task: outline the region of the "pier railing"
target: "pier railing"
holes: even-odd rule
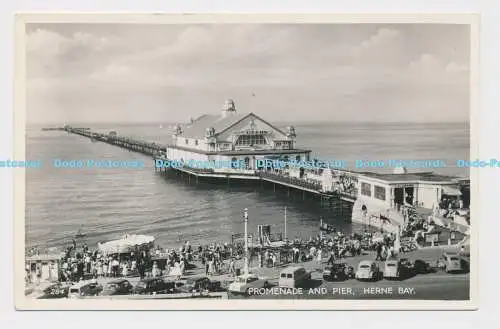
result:
[[[320,183],[313,183],[303,179],[294,177],[286,176],[281,174],[266,172],[260,172],[260,174],[259,174],[261,178],[266,178],[296,186],[318,191],[318,192],[322,192],[322,184]]]

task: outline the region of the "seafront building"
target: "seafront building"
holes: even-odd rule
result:
[[[309,160],[311,150],[296,148],[296,135],[294,126],[288,126],[285,132],[253,113],[239,113],[233,100],[229,99],[225,101],[220,114],[205,114],[185,125],[175,125],[172,138],[173,142],[167,149],[166,157],[170,160],[181,161],[187,166],[194,161],[201,163],[218,162],[216,163],[230,162],[243,164],[234,167],[226,166],[214,168],[214,172],[227,172],[250,173],[263,168],[257,168],[256,163],[260,160],[266,159],[299,160]]]
[[[387,208],[391,208],[400,207],[407,204],[429,209],[433,209],[441,202],[443,198],[459,200],[462,195],[463,197],[464,206],[468,208],[469,198],[467,186],[467,181],[455,177],[436,174],[432,172],[425,172],[409,173],[403,168],[396,168],[394,173],[390,174],[368,173],[361,173],[358,177],[359,185],[358,198],[378,207]]]
[[[432,172],[418,172],[410,173],[404,168],[395,168],[394,173],[384,174],[369,172],[358,173],[357,197],[353,207],[353,221],[365,223],[368,218],[379,217],[386,218],[395,226],[404,225],[406,219],[403,210],[406,206],[421,209],[421,213],[429,214],[438,217],[438,210],[443,207],[443,202],[455,208],[465,209],[469,208],[470,200],[470,183],[469,179],[463,179],[451,176],[440,175]],[[382,225],[383,221],[379,221],[378,225]]]

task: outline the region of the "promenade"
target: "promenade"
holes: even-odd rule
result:
[[[311,284],[305,288],[303,295],[258,295],[244,296],[228,294],[228,298],[304,298],[327,299],[381,299],[385,298],[392,299],[396,298],[411,299],[441,299],[458,300],[467,299],[469,295],[469,274],[448,274],[438,269],[435,273],[420,274],[402,281],[389,281],[384,279],[376,282],[361,282],[353,279],[340,282],[328,282],[323,280],[322,272],[328,265],[325,257],[320,264],[317,260],[284,264],[273,267],[258,267],[255,259],[250,264],[250,272],[267,280],[273,288],[277,286],[280,272],[288,266],[301,266],[311,273]],[[412,262],[420,260],[430,263],[432,267],[444,252],[456,252],[457,248],[453,246],[445,246],[441,247],[425,248],[398,255],[400,259],[405,258]],[[375,260],[376,252],[365,252],[361,255],[341,259],[336,262],[344,262],[356,269],[361,260]],[[193,262],[194,268],[186,271],[180,281],[184,280],[190,277],[205,277],[205,269],[201,262]],[[229,273],[220,275],[209,275],[209,279],[220,281],[222,286],[226,288],[235,279]],[[328,291],[326,294],[308,294],[308,289]],[[134,287],[139,281],[139,277],[126,277]],[[114,280],[114,278],[99,278],[97,283],[102,284]],[[235,264],[236,268],[243,269],[243,260],[238,260]],[[45,285],[34,291],[29,297],[35,297]],[[384,261],[376,261],[382,271],[384,267]],[[175,298],[166,295],[155,298]],[[108,298],[124,298],[123,296],[107,297]],[[369,290],[375,288],[380,290]]]

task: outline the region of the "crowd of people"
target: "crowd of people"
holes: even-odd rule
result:
[[[193,262],[198,262],[205,271],[205,275],[210,276],[225,274],[237,276],[243,266],[244,250],[242,243],[215,243],[195,248],[187,241],[177,249],[170,249],[166,250],[157,245],[152,248],[138,247],[134,250],[127,253],[117,254],[105,254],[99,248],[91,249],[84,243],[78,246],[74,239],[72,245],[67,247],[59,263],[59,281],[76,282],[82,279],[116,277],[138,276],[142,279],[146,277],[181,276],[185,275],[187,269],[193,268]],[[312,261],[322,264],[325,260],[330,264],[347,257],[361,255],[363,251],[369,249],[377,251],[377,259],[384,259],[394,254],[394,235],[385,236],[368,233],[347,235],[339,231],[331,234],[321,234],[308,240],[294,239],[279,247],[263,247],[249,248],[249,263],[257,263],[257,267],[274,267],[285,264]]]
[[[59,276],[61,281],[69,281],[73,282],[82,280],[90,277],[94,278],[111,277],[125,277],[132,274],[137,274],[143,278],[145,275],[146,269],[151,261],[151,254],[146,250],[142,250],[138,249],[132,252],[127,257],[119,257],[119,255],[108,255],[104,254],[97,249],[90,249],[85,243],[78,247],[74,239],[73,244],[66,248],[63,256],[60,261],[61,266]]]

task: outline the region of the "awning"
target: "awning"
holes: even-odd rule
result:
[[[107,254],[120,253],[126,253],[134,251],[136,246],[140,247],[146,245],[154,243],[155,238],[151,236],[141,235],[125,235],[122,239],[110,241],[105,243],[98,243],[98,249],[102,252]]]
[[[457,188],[446,186],[444,186],[442,190],[442,194],[450,196],[461,196],[462,194]]]

